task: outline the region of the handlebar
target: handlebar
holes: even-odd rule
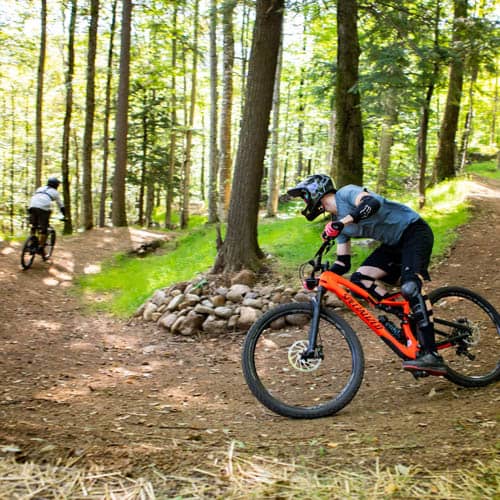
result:
[[[311,290],[317,286],[318,282],[316,275],[317,272],[323,272],[330,268],[330,263],[327,261],[323,264],[323,256],[327,254],[331,250],[335,243],[335,239],[328,239],[324,241],[315,254],[314,258],[301,265],[299,271],[300,277],[306,289]],[[305,268],[308,264],[312,269],[309,276],[305,276]]]

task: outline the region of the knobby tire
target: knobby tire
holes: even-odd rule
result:
[[[24,243],[22,248],[21,257],[21,265],[24,270],[29,269],[33,263],[35,256],[36,249],[38,245],[38,241],[36,237],[32,236],[29,236]]]
[[[323,359],[311,361],[315,369],[305,369],[298,361],[307,344],[313,309],[312,303],[285,303],[267,312],[250,328],[244,343],[242,355],[243,372],[247,383],[254,396],[265,406],[277,414],[292,418],[310,419],[324,417],[338,412],[348,404],[356,394],[361,384],[364,373],[364,357],[361,344],[353,329],[340,317],[327,308],[321,308],[318,343],[322,347]]]
[[[458,385],[466,387],[478,387],[485,386],[500,379],[500,315],[488,301],[478,294],[465,288],[452,286],[439,288],[429,293],[430,300],[433,305],[433,314],[436,336],[436,343],[444,345],[453,344],[439,350],[448,367],[447,379]],[[461,336],[462,340],[457,339]]]

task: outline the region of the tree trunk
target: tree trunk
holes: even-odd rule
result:
[[[148,124],[148,93],[147,89],[143,89],[143,109],[141,119],[142,134],[141,143],[141,164],[140,179],[138,205],[138,213],[137,222],[140,227],[144,224],[144,201],[146,188],[147,166],[149,133]]]
[[[193,31],[194,31],[193,40],[192,70],[191,79],[191,89],[189,113],[186,136],[186,148],[184,169],[183,182],[183,190],[182,197],[183,201],[181,217],[181,228],[187,228],[189,220],[190,185],[191,183],[192,149],[192,142],[197,93],[198,46],[199,26],[199,0],[195,0],[194,10]]]
[[[41,184],[43,157],[42,115],[43,107],[44,70],[45,69],[47,25],[47,0],[41,0],[41,7],[40,11],[41,21],[40,44],[37,80],[36,109],[36,145],[35,168],[35,188],[38,188]]]
[[[174,196],[174,175],[176,163],[177,122],[177,94],[176,90],[177,44],[177,19],[178,7],[176,2],[174,2],[173,19],[172,24],[174,32],[172,36],[171,45],[172,49],[171,58],[171,88],[170,121],[171,125],[170,140],[170,159],[167,174],[167,180],[166,184],[167,190],[166,199],[165,228],[169,229],[173,227],[172,220],[172,207]]]
[[[473,108],[474,92],[474,86],[477,80],[479,69],[479,64],[476,57],[471,63],[472,67],[468,95],[469,100],[464,127],[459,154],[459,162],[458,169],[463,172],[467,163],[469,141],[472,133],[472,126],[474,107]]]
[[[348,184],[363,184],[363,135],[360,102],[360,96],[358,85],[359,46],[357,28],[357,2],[353,0],[337,0],[338,40],[336,95],[336,160],[338,172],[337,183],[338,187]]]
[[[441,8],[440,1],[437,1],[436,6],[434,22],[434,39],[433,43],[434,49],[434,56],[433,70],[428,81],[426,95],[422,106],[417,141],[417,160],[419,168],[419,179],[418,183],[419,203],[419,208],[422,209],[426,202],[426,178],[428,158],[427,151],[427,146],[429,123],[430,117],[431,103],[436,83],[439,77],[440,67],[438,55],[439,43],[439,33],[440,14]]]
[[[87,64],[86,89],[86,108],[85,125],[83,141],[82,204],[82,221],[84,229],[88,230],[92,228],[94,224],[93,219],[92,178],[92,160],[94,115],[95,109],[95,65],[97,46],[97,37],[99,6],[99,0],[91,0],[90,9],[90,24],[88,41]]]
[[[444,115],[441,124],[440,130],[438,151],[434,167],[434,178],[438,182],[448,178],[455,177],[456,147],[455,141],[458,123],[463,82],[464,64],[464,56],[459,46],[464,39],[463,32],[467,14],[467,0],[454,0],[454,25],[452,39],[452,45],[456,52],[453,57],[450,65],[448,90]]]
[[[284,5],[284,0],[256,0],[256,13],[246,92],[245,105],[236,159],[228,221],[226,238],[219,250],[214,266],[214,272],[228,272],[246,268],[255,269],[259,268],[264,255],[258,244],[257,231],[260,191],[263,169],[263,163],[267,144],[269,120],[272,103],[273,91],[281,34]]]
[[[61,164],[63,196],[65,207],[65,213],[64,234],[71,234],[73,229],[72,225],[71,208],[71,197],[69,171],[69,157],[70,143],[71,121],[73,101],[73,88],[74,66],[75,55],[74,46],[75,31],[77,10],[77,0],[71,0],[71,10],[69,27],[68,50],[68,56],[67,67],[65,76],[66,98],[66,103],[64,120],[63,125],[62,160]]]
[[[232,113],[233,103],[233,79],[234,51],[233,18],[235,4],[235,0],[225,0],[223,6],[223,14],[222,18],[223,30],[223,86],[220,121],[219,175],[219,220],[225,221],[229,207],[231,187],[231,169],[232,165],[231,142]]]
[[[125,183],[127,167],[128,105],[130,70],[130,51],[132,4],[132,0],[122,0],[122,16],[120,58],[119,69],[119,82],[115,129],[115,166],[113,182],[112,221],[113,225],[118,227],[127,226]]]
[[[498,67],[495,63],[495,85],[493,105],[492,113],[492,117],[490,129],[490,145],[495,145],[496,137],[496,131],[497,125],[496,120],[498,109],[499,96],[498,73]]]
[[[210,7],[210,102],[210,118],[209,161],[208,184],[208,223],[213,223],[217,222],[217,172],[218,164],[217,141],[217,64],[216,41],[217,13],[217,4],[216,0],[211,0]]]
[[[267,217],[275,217],[278,211],[279,189],[279,182],[280,178],[278,149],[279,145],[279,134],[280,128],[279,124],[280,116],[280,86],[282,63],[282,39],[281,37],[273,93],[271,140],[271,146],[270,165],[268,177]]]
[[[108,167],[109,149],[109,126],[111,111],[111,85],[113,73],[112,65],[113,61],[114,40],[116,19],[117,0],[113,0],[112,7],[112,15],[110,29],[110,37],[108,50],[106,82],[105,98],[104,119],[103,148],[103,159],[102,176],[100,200],[99,221],[99,226],[104,228],[106,219],[106,208]]]

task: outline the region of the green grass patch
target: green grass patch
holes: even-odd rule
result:
[[[498,180],[500,179],[500,170],[498,169],[495,161],[487,161],[483,162],[480,162],[469,165],[465,169],[467,173],[471,173],[479,175],[485,177],[493,179]]]
[[[162,255],[152,255],[141,259],[120,254],[104,264],[100,274],[83,276],[79,281],[82,290],[101,297],[100,301],[94,301],[97,308],[109,311],[120,316],[128,316],[158,289],[176,282],[193,279],[197,274],[208,271],[213,264],[216,256],[215,242],[216,238],[215,228],[204,225],[205,218],[192,218],[189,229],[173,243],[163,249]],[[284,284],[294,286],[298,284],[298,269],[300,265],[313,257],[321,242],[320,235],[328,218],[309,223],[300,214],[300,204],[292,203],[274,219],[263,218],[259,223],[259,243],[262,249],[271,256],[271,270],[280,276]],[[470,215],[466,198],[471,184],[465,177],[442,183],[427,192],[427,205],[421,213],[433,229],[435,236],[433,259],[440,259],[457,239],[456,227],[467,222]],[[358,267],[373,249],[353,241],[353,268]],[[334,260],[334,253],[328,260]]]
[[[140,258],[119,254],[112,259],[103,263],[102,271],[98,274],[81,276],[78,283],[83,291],[106,296],[106,301],[94,302],[95,308],[109,311],[120,316],[128,316],[156,290],[177,282],[193,279],[198,273],[206,271],[213,263],[216,255],[215,242],[215,228],[200,227],[194,232],[190,232],[164,247],[165,254],[159,255],[152,255]]]

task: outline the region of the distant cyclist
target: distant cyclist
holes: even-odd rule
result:
[[[49,177],[46,186],[41,187],[36,190],[30,201],[28,210],[30,215],[31,234],[35,236],[37,226],[40,232],[39,247],[39,253],[43,253],[43,249],[47,238],[47,231],[50,218],[52,203],[55,202],[58,206],[63,216],[65,215],[65,208],[58,190],[60,183],[59,179],[55,177]]]

